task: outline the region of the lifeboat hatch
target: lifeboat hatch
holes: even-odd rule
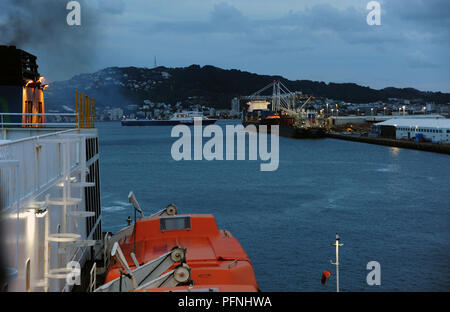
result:
[[[162,232],[174,230],[190,230],[191,228],[191,220],[190,216],[175,216],[171,217],[161,217],[160,220],[160,231]]]

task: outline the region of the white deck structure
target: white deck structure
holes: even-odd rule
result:
[[[9,291],[68,291],[77,280],[78,270],[95,251],[101,241],[101,219],[98,162],[98,142],[96,129],[38,128],[0,128],[0,227],[1,231],[0,244],[2,260],[2,267],[6,268],[7,280],[0,288]]]

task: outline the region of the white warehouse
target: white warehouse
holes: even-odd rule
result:
[[[425,118],[416,119],[412,118],[403,118],[399,119],[395,118],[374,124],[374,127],[379,136],[388,137],[399,139],[414,139],[419,141],[422,137],[424,141],[430,141],[434,143],[441,143],[450,144],[450,119],[438,118],[437,119]]]

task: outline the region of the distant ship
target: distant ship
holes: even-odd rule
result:
[[[271,125],[279,125],[279,135],[281,136],[294,138],[301,139],[311,139],[322,138],[326,137],[326,130],[324,126],[315,125],[314,115],[312,113],[306,120],[298,119],[284,114],[275,113],[264,118],[260,118],[259,120],[244,120],[243,123],[244,126],[251,125],[255,125],[259,131],[259,126],[263,125],[267,126],[267,132],[270,133]]]
[[[123,119],[121,122],[122,126],[170,126],[182,124],[187,125],[194,125],[194,118],[201,118],[202,125],[208,125],[213,124],[218,120],[205,117],[202,112],[194,111],[181,111],[183,112],[178,112],[174,114],[172,118],[163,120],[137,119]]]
[[[325,138],[327,135],[325,117],[323,110],[317,111],[315,107],[309,102],[315,98],[312,96],[308,96],[300,92],[291,92],[279,81],[275,81],[250,96],[241,96],[233,100],[236,104],[241,100],[248,100],[247,105],[242,114],[242,122],[244,126],[250,125],[254,125],[259,132],[261,126],[267,126],[267,131],[270,132],[270,126],[275,125],[279,126],[279,135],[282,136],[300,139],[308,139]],[[263,91],[272,89],[272,95],[262,95]]]

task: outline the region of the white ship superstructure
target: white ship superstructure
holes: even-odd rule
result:
[[[92,266],[102,246],[98,137],[94,124],[95,100],[83,94],[75,92],[75,113],[45,113],[44,91],[48,86],[37,70],[36,57],[13,46],[0,46],[0,236],[0,291],[68,291],[81,282],[81,269],[86,269],[87,264]]]
[[[77,280],[77,270],[85,265],[86,260],[94,258],[96,250],[100,248],[102,235],[101,226],[99,171],[99,160],[97,130],[93,128],[7,128],[2,125],[0,147],[0,194],[1,214],[0,219],[2,232],[0,242],[4,268],[6,268],[6,280],[2,288],[11,291],[57,291],[70,290]]]

